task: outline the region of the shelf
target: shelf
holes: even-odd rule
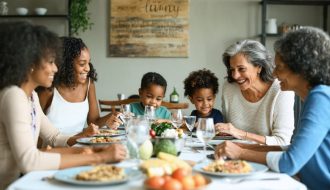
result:
[[[289,5],[328,5],[330,4],[330,0],[263,0],[266,1],[264,2],[268,4],[272,4]]]
[[[273,37],[271,36],[277,37],[278,34],[275,35],[271,34],[266,34],[266,21],[267,9],[267,5],[307,5],[323,6],[323,30],[326,31],[327,31],[328,27],[328,5],[330,5],[330,0],[263,0],[259,3],[262,5],[262,9],[261,28],[262,29],[260,37],[261,37],[261,43],[265,45],[266,37]]]
[[[267,38],[268,37],[280,37],[283,35],[279,33],[277,34],[265,34]],[[262,37],[263,35],[264,34],[259,34],[258,37]]]
[[[62,18],[60,17],[64,18],[68,18],[69,16],[70,15],[65,15],[60,14],[56,15],[1,15],[0,18]]]
[[[70,17],[71,13],[70,9],[72,0],[66,0],[66,4],[67,10],[64,12],[59,12],[59,14],[52,14],[38,15],[33,12],[29,13],[31,14],[23,15],[14,14],[6,15],[0,15],[0,23],[1,21],[2,20],[7,21],[11,19],[15,20],[23,20],[25,19],[30,20],[34,20],[32,19],[38,20],[42,22],[42,21],[38,19],[48,19],[52,21],[56,20],[57,21],[56,19],[61,19],[66,20],[63,22],[66,22],[68,27],[67,26],[68,32],[67,31],[68,36],[71,36],[71,19]],[[45,25],[47,26],[47,22]],[[65,14],[62,14],[63,13]]]

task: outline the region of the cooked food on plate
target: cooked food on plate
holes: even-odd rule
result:
[[[116,130],[108,129],[100,129],[99,132],[101,132],[97,135],[102,135],[107,136],[116,135],[120,134],[120,131]]]
[[[88,181],[109,181],[122,180],[126,178],[126,175],[123,168],[121,168],[111,165],[99,165],[90,170],[81,172],[75,176],[77,180]]]
[[[90,142],[93,143],[113,143],[121,141],[121,139],[109,137],[95,137],[91,139]]]
[[[213,172],[229,173],[236,174],[248,173],[252,171],[252,167],[251,166],[248,162],[241,160],[229,160],[225,161],[221,160],[216,160],[203,168],[204,171]]]

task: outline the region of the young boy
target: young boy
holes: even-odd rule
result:
[[[135,116],[144,115],[145,107],[146,106],[153,106],[155,109],[155,115],[156,119],[170,119],[171,115],[170,111],[165,107],[161,105],[163,99],[166,91],[167,83],[165,79],[159,74],[155,72],[149,72],[145,74],[144,74],[141,81],[141,85],[139,89],[140,102],[132,103],[131,106],[131,112],[135,114]]]

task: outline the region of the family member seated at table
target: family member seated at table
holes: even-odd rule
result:
[[[264,146],[237,144],[226,142],[218,146],[216,152],[217,157],[225,156],[234,159],[242,159],[267,164],[271,169],[275,171],[292,175],[298,174],[302,183],[307,185],[308,189],[329,189],[330,185],[330,172],[329,168],[330,158],[330,125],[329,123],[330,113],[330,38],[326,33],[319,29],[311,27],[306,27],[302,29],[288,33],[277,41],[275,42],[274,47],[276,53],[275,60],[276,67],[273,74],[281,81],[281,90],[292,90],[305,102],[302,110],[297,132],[294,136],[291,144],[286,151],[278,146]]]
[[[1,57],[0,66],[0,73],[1,77],[0,84],[0,147],[1,151],[0,160],[0,189],[3,189],[20,176],[20,173],[25,173],[36,170],[47,170],[60,169],[77,166],[110,162],[116,162],[125,159],[126,155],[126,149],[120,144],[114,144],[110,146],[94,148],[90,147],[83,148],[79,147],[55,148],[42,151],[37,148],[37,141],[39,136],[44,139],[53,146],[67,146],[68,142],[69,136],[61,135],[58,129],[54,128],[42,111],[37,94],[34,91],[37,86],[51,87],[57,69],[56,62],[57,62],[60,49],[60,41],[55,33],[48,31],[44,26],[34,26],[26,22],[4,22],[0,24],[0,53]]]
[[[82,133],[87,119],[87,124],[94,123],[100,126],[106,125],[112,128],[117,128],[121,123],[121,122],[114,113],[111,118],[110,114],[100,118],[98,104],[96,98],[96,91],[94,82],[97,80],[97,75],[90,60],[90,54],[89,50],[85,44],[81,39],[72,37],[61,37],[63,49],[62,56],[63,56],[61,65],[59,67],[54,79],[53,87],[38,91],[41,106],[47,116],[54,126],[58,128],[63,134],[85,136],[92,135],[98,131],[96,125],[90,125]]]
[[[217,109],[213,109],[214,105],[218,91],[219,86],[218,82],[218,78],[210,70],[204,69],[203,70],[199,70],[191,72],[188,77],[184,81],[184,96],[188,96],[191,103],[195,105],[195,109],[191,113],[192,116],[196,116],[196,122],[199,118],[203,118],[212,117],[215,125],[217,123],[223,122],[223,118],[222,113]]]
[[[284,92],[280,90],[280,82],[273,77],[272,73],[274,66],[272,58],[266,49],[260,42],[251,40],[244,40],[236,43],[227,48],[223,54],[223,61],[227,69],[227,82],[224,83],[222,93],[222,112],[224,115],[225,123],[217,124],[216,127],[217,131],[230,134],[237,138],[247,140],[254,141],[258,143],[270,145],[289,145],[294,127],[294,114],[293,110],[294,100],[294,92]]]
[[[153,72],[149,72],[145,74],[144,74],[141,81],[141,85],[139,89],[140,102],[136,102],[131,104],[131,112],[135,114],[135,116],[144,115],[145,107],[146,105],[155,107],[155,115],[156,119],[170,119],[171,115],[171,113],[166,107],[162,106],[161,105],[162,102],[166,92],[167,84],[166,80],[159,73]]]

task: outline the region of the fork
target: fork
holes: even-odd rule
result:
[[[263,178],[243,178],[235,179],[225,178],[225,181],[231,183],[240,183],[246,181],[251,181],[266,180],[278,180],[281,178],[277,177],[265,177]]]

